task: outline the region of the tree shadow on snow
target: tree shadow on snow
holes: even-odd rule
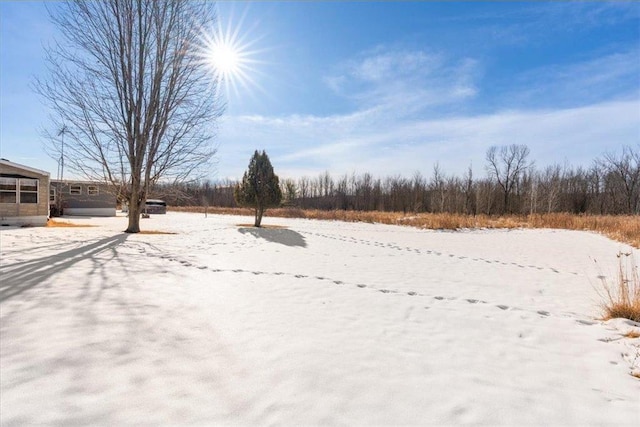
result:
[[[111,250],[120,245],[127,239],[128,235],[124,233],[98,240],[83,246],[37,259],[0,266],[0,303],[39,285],[43,283],[50,277],[71,267],[79,261],[93,258],[101,252]]]
[[[271,242],[293,247],[306,247],[307,245],[303,236],[295,231],[283,228],[267,228],[243,227],[238,229],[239,232],[243,234],[249,234],[257,238],[261,238]]]

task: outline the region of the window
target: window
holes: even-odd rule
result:
[[[76,195],[78,195],[82,194],[82,187],[81,185],[71,184],[69,188],[69,194]]]
[[[99,191],[97,186],[93,185],[91,185],[87,187],[87,194],[91,196],[92,195],[98,195]]]
[[[17,203],[17,178],[0,178],[0,203]]]
[[[0,180],[0,203],[11,203],[34,204],[38,204],[38,190],[39,182],[37,179],[19,178],[10,178],[2,177]]]
[[[19,199],[21,204],[38,204],[38,179],[19,179],[20,187],[20,197]]]
[[[49,201],[55,203],[56,201],[56,189],[54,188],[50,188],[49,195]]]

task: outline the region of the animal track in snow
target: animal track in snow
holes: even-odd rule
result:
[[[337,280],[321,275],[312,276],[304,274],[300,274],[288,273],[280,271],[276,272],[254,271],[246,270],[237,268],[233,269],[210,268],[202,265],[195,265],[189,261],[185,260],[181,260],[169,255],[161,254],[160,258],[176,262],[183,266],[197,268],[201,270],[208,270],[215,273],[228,272],[243,274],[283,276],[289,276],[298,279],[313,279],[332,283],[336,285],[343,285],[348,284],[341,280]],[[367,288],[371,290],[384,294],[402,294],[413,297],[428,297],[428,295],[421,294],[413,290],[402,292],[396,290],[384,288],[380,288],[362,283],[356,284],[352,283],[351,285],[361,289]],[[488,302],[477,298],[467,298],[461,299],[454,297],[446,297],[441,295],[431,296],[437,301],[452,301],[461,300],[473,305],[484,304],[488,304]],[[545,317],[551,316],[551,313],[545,310],[524,310],[529,311]],[[513,308],[504,304],[498,304],[494,306],[504,311],[509,310],[523,310],[518,308]],[[488,260],[479,258],[475,258],[474,260],[491,264],[495,263],[506,264],[497,260]],[[586,325],[592,325],[598,323],[580,319],[576,322]],[[529,268],[544,269],[540,267],[519,265],[521,264],[511,263],[511,265],[516,265],[521,268]],[[430,252],[436,255],[441,255],[441,252],[429,251],[424,251],[420,253]],[[554,269],[548,269],[557,273],[559,272]],[[457,258],[468,259],[467,257],[459,257]],[[455,257],[449,253],[448,257]],[[403,250],[401,247],[396,249]],[[415,249],[410,250],[415,252]]]
[[[514,262],[509,262],[493,259],[487,259],[479,257],[472,258],[449,253],[445,253],[433,250],[408,247],[402,247],[390,242],[384,243],[376,241],[371,241],[363,239],[358,239],[351,237],[346,238],[341,236],[331,235],[324,233],[307,233],[307,234],[348,243],[360,244],[370,246],[377,247],[399,251],[413,253],[417,255],[424,255],[445,256],[449,258],[456,258],[460,260],[464,260],[469,259],[476,262],[482,262],[488,264],[496,264],[505,266],[509,265],[516,266],[523,269],[528,268],[540,271],[547,270],[560,274],[561,272],[555,268],[549,267],[544,267],[533,265],[525,265]],[[578,275],[580,273],[573,272],[567,272],[567,274]]]

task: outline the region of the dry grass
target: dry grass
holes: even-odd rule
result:
[[[495,216],[479,215],[475,216],[458,214],[437,214],[433,213],[405,214],[398,212],[372,212],[333,210],[334,211],[307,210],[292,208],[269,209],[268,215],[272,217],[298,218],[391,224],[411,226],[419,228],[429,229],[452,230],[470,228],[547,228],[590,231],[600,233],[618,241],[640,248],[640,217],[634,216],[574,215],[565,213],[528,215],[524,216]],[[216,208],[208,207],[207,212],[213,214],[222,214],[252,216],[253,210],[245,208]],[[204,207],[175,207],[170,209],[175,211],[204,213]]]
[[[632,339],[639,338],[640,338],[640,332],[632,330],[628,332],[624,334],[623,333],[623,337]]]
[[[619,263],[616,278],[616,282],[612,284],[607,281],[606,278],[602,278],[602,283],[603,293],[601,293],[602,301],[601,305],[605,320],[616,318],[625,318],[636,322],[640,322],[640,277],[638,271],[638,267],[631,253],[618,253]]]
[[[59,221],[51,219],[50,218],[47,222],[46,226],[49,227],[63,228],[68,227],[95,227],[95,225],[81,224],[77,224],[69,222],[63,221]]]
[[[629,244],[640,249],[640,216],[582,215],[560,214],[549,214],[547,215],[536,215],[530,216],[532,226],[540,228],[559,228],[575,230],[587,230],[601,233],[615,240]]]

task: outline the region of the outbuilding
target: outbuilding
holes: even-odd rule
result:
[[[145,206],[142,213],[153,214],[167,214],[167,205],[164,200],[156,199],[146,199]]]
[[[49,187],[50,173],[27,166],[12,162],[6,159],[0,159],[0,225],[36,226],[46,226],[49,214]]]

